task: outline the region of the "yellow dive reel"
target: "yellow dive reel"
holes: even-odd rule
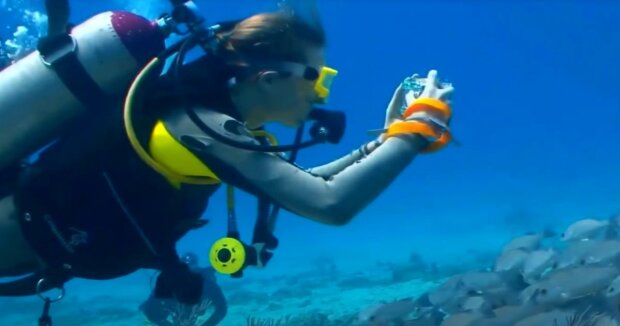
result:
[[[211,265],[217,272],[229,275],[234,278],[238,278],[243,276],[243,270],[249,266],[254,266],[260,268],[266,265],[273,255],[269,250],[277,248],[278,243],[272,232],[275,221],[277,210],[267,199],[259,199],[258,208],[258,214],[255,224],[253,241],[252,245],[247,245],[240,240],[240,234],[237,227],[234,196],[234,188],[228,184],[227,191],[228,229],[227,236],[219,239],[212,246],[209,252],[209,257]],[[271,138],[272,145],[276,142],[275,138]]]
[[[234,274],[242,270],[246,264],[246,252],[245,245],[240,241],[231,237],[225,237],[216,241],[212,246],[209,253],[209,257],[212,267],[217,271],[224,274]]]

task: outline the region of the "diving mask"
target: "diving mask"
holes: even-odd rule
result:
[[[242,79],[250,74],[254,73],[258,69],[269,69],[277,71],[283,74],[288,74],[303,78],[314,83],[313,87],[316,97],[316,103],[325,103],[330,93],[332,84],[334,79],[339,72],[335,69],[324,65],[318,66],[312,66],[297,62],[289,61],[256,60],[240,56],[236,53],[226,53],[227,63],[232,67],[236,67],[235,77],[229,80],[229,86],[234,85],[239,77]]]
[[[330,93],[333,81],[339,72],[331,67],[325,66],[315,67],[293,62],[281,62],[282,67],[286,71],[310,81],[314,81],[313,89],[314,89],[318,102],[325,103]]]
[[[325,103],[330,93],[333,81],[338,73],[336,69],[326,66],[321,66],[317,67],[306,65],[301,63],[286,61],[282,61],[280,62],[274,62],[266,64],[261,64],[260,67],[263,68],[273,69],[283,73],[288,73],[295,76],[303,78],[309,81],[313,81],[314,83],[313,87],[318,103]]]

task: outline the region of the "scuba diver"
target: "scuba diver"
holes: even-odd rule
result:
[[[222,321],[226,315],[228,310],[226,299],[222,291],[216,282],[215,271],[211,267],[203,268],[199,266],[198,257],[195,253],[185,253],[182,258],[182,262],[188,265],[191,270],[199,274],[203,277],[203,290],[201,300],[198,304],[192,305],[186,305],[172,299],[158,299],[153,292],[146,301],[140,305],[139,309],[143,312],[146,317],[151,324],[159,326],[171,325],[204,326],[212,326],[216,325]],[[200,324],[198,320],[208,311],[209,307],[213,307],[213,312],[209,318]]]
[[[200,29],[177,47],[147,46],[135,40],[158,26],[125,13],[109,12],[93,18],[90,24],[110,22],[120,35],[103,39],[103,46],[114,53],[107,60],[128,57],[128,50],[116,51],[113,45],[122,40],[142,69],[136,78],[120,81],[104,75],[93,81],[92,73],[113,74],[129,65],[102,62],[101,51],[83,47],[77,57],[74,46],[90,33],[111,33],[112,28],[73,28],[71,35],[58,32],[58,38],[44,38],[37,53],[18,61],[5,78],[17,78],[21,67],[28,69],[30,81],[41,75],[41,83],[59,81],[46,76],[57,73],[66,87],[36,87],[37,92],[63,92],[58,96],[40,100],[29,93],[4,93],[0,86],[0,128],[26,149],[0,141],[0,166],[5,169],[11,191],[0,198],[0,248],[0,276],[24,276],[16,281],[0,285],[0,297],[38,294],[57,287],[64,293],[63,284],[72,278],[111,279],[120,277],[144,268],[160,270],[153,295],[157,298],[172,298],[184,304],[197,304],[203,294],[203,277],[181,261],[175,244],[186,234],[207,224],[201,217],[212,194],[226,184],[229,191],[228,236],[214,245],[209,256],[215,270],[238,277],[246,266],[265,267],[278,243],[273,234],[276,212],[281,208],[303,218],[331,226],[344,226],[384,191],[412,162],[418,154],[437,151],[449,143],[450,99],[454,88],[441,86],[434,69],[429,72],[422,91],[408,98],[402,85],[397,87],[387,109],[380,136],[341,158],[321,166],[304,169],[293,162],[297,150],[316,143],[337,143],[343,134],[344,116],[339,112],[316,108],[326,102],[336,71],[325,64],[326,34],[319,24],[311,24],[286,11],[258,13],[244,19],[217,24],[215,29]],[[242,242],[236,229],[231,186],[256,196],[258,214],[251,246]],[[303,126],[305,121],[316,121],[309,130],[313,140],[302,143],[296,136],[296,145],[278,145],[262,126],[276,122],[293,128]],[[41,108],[35,119],[21,110],[13,110],[5,116],[20,117],[19,123],[3,125],[3,110],[30,96]],[[51,140],[35,156],[13,162],[8,158],[21,156],[36,138]],[[72,103],[89,109],[71,121],[66,117],[52,119],[52,113],[76,113],[62,108]],[[100,82],[125,90],[114,96],[97,96]],[[197,45],[209,51],[186,64],[183,54]],[[152,76],[174,50],[178,54],[170,70]],[[47,50],[59,44],[63,55],[46,54]],[[140,33],[120,33],[128,26],[140,26]],[[48,129],[64,123],[62,130],[52,138]],[[174,0],[176,8],[184,9],[187,1]],[[191,16],[187,9],[173,19]],[[100,65],[88,71],[85,64]],[[153,58],[147,51],[163,54]],[[51,299],[46,297],[46,315]],[[193,29],[201,20],[192,20]]]

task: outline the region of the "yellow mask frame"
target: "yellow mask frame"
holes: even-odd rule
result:
[[[295,76],[303,78],[310,81],[314,81],[313,89],[319,102],[325,103],[331,92],[332,85],[335,78],[338,74],[338,70],[328,66],[323,65],[319,67],[311,66],[296,62],[283,61],[281,62],[272,62],[265,64],[257,64],[260,68],[273,69],[280,72],[288,73]]]

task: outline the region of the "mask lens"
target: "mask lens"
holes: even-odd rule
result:
[[[304,72],[303,78],[310,81],[316,81],[320,76],[320,72],[314,68],[308,67],[307,67]]]

